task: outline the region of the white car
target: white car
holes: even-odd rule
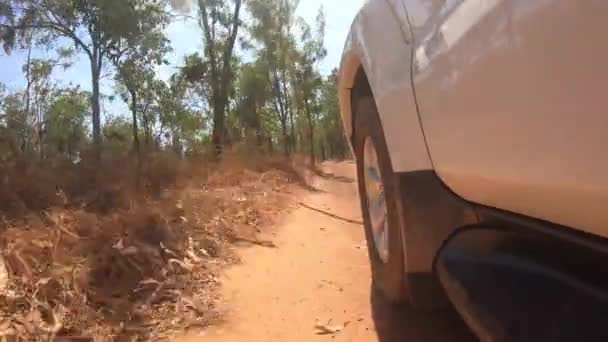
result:
[[[396,302],[407,300],[416,307],[438,307],[450,301],[481,340],[580,341],[608,341],[608,286],[608,1],[592,0],[368,0],[355,19],[344,52],[340,71],[339,96],[344,129],[356,156],[362,209],[375,286],[389,299]]]

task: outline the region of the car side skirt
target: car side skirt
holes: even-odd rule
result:
[[[608,275],[605,264],[608,259],[608,240],[579,232],[569,228],[482,206],[474,206],[480,220],[479,224],[457,229],[440,250],[435,263],[435,272],[449,299],[467,323],[482,341],[608,341],[608,332],[605,328],[608,323]]]

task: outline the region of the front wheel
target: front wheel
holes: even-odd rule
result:
[[[354,146],[357,162],[358,181],[363,220],[372,272],[373,284],[390,301],[395,303],[402,302],[407,298],[407,281],[405,273],[405,266],[402,222],[400,212],[399,182],[392,169],[386,143],[374,100],[370,97],[363,97],[357,101],[355,111],[355,129]]]

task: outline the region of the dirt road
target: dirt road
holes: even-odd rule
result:
[[[315,178],[312,184],[315,189],[299,195],[300,206],[282,219],[272,233],[262,237],[273,241],[276,247],[252,247],[241,250],[243,263],[227,271],[223,281],[223,294],[228,308],[227,321],[219,327],[181,339],[180,342],[203,341],[227,342],[248,341],[378,341],[382,342],[405,341],[470,341],[474,340],[459,319],[452,313],[424,314],[405,307],[395,309],[386,304],[370,287],[370,274],[359,210],[354,164],[346,162],[323,164],[324,176]],[[324,335],[314,327],[318,324],[327,325],[332,328],[345,326],[339,333]]]

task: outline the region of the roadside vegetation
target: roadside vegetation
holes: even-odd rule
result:
[[[48,340],[56,336],[87,336],[131,340],[163,339],[189,327],[209,325],[220,317],[214,292],[219,268],[235,259],[227,246],[237,243],[265,244],[255,236],[279,212],[289,206],[289,183],[304,184],[302,170],[322,160],[347,157],[348,150],[341,131],[336,94],[337,71],[322,75],[319,65],[327,53],[324,46],[325,22],[322,8],[313,24],[296,16],[297,0],[0,0],[0,40],[5,53],[25,56],[18,88],[0,83],[0,244],[3,261],[0,265],[0,335],[17,334],[32,339]],[[159,68],[168,65],[173,43],[165,36],[168,25],[178,21],[194,21],[201,27],[202,50],[171,66],[174,74],[161,78]],[[83,59],[87,62],[90,85],[65,83],[59,76]]]

